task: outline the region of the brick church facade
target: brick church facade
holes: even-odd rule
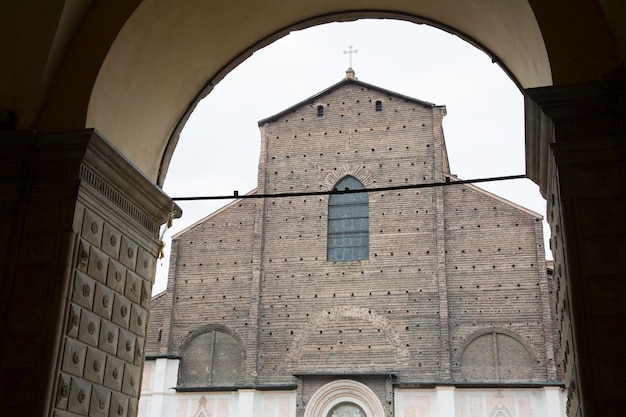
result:
[[[258,123],[262,139],[257,188],[249,194],[284,194],[288,196],[238,199],[174,236],[167,289],[152,299],[139,416],[214,417],[437,417],[441,416],[504,417],[564,416],[565,396],[553,281],[546,268],[541,216],[469,184],[456,184],[450,173],[442,126],[446,108],[363,83],[349,69],[346,78],[316,95]],[[412,188],[404,186],[448,181],[450,186]],[[366,192],[354,191],[384,187],[399,188]],[[333,190],[354,192],[328,194]]]

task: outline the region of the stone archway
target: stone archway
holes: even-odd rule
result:
[[[370,388],[360,382],[348,379],[341,379],[326,384],[317,390],[308,403],[304,413],[304,417],[331,417],[331,413],[343,405],[349,405],[355,410],[362,410],[366,415],[362,417],[385,417],[384,410],[380,400]]]
[[[62,144],[70,135],[46,136],[47,146],[60,145],[55,151],[63,167],[50,176],[53,156],[26,147],[29,138],[45,139],[41,132],[57,132],[94,127],[102,131],[109,140],[151,180],[156,182],[165,174],[168,144],[175,144],[176,133],[198,98],[209,91],[225,74],[255,50],[289,31],[323,22],[369,17],[390,17],[437,22],[443,27],[465,35],[500,59],[524,88],[582,82],[583,86],[528,91],[527,118],[529,137],[546,139],[528,144],[529,167],[543,157],[531,177],[541,183],[549,202],[549,213],[555,234],[554,245],[561,260],[570,260],[555,268],[562,282],[558,307],[569,325],[565,329],[565,352],[570,355],[568,378],[575,415],[582,404],[591,415],[621,408],[622,401],[613,391],[593,389],[604,381],[621,382],[613,373],[615,360],[593,363],[590,358],[607,357],[617,360],[621,349],[612,343],[597,343],[583,329],[595,328],[598,340],[611,340],[611,329],[623,325],[623,305],[611,298],[624,285],[610,278],[624,272],[621,222],[624,190],[617,180],[623,171],[623,124],[619,96],[623,94],[623,81],[598,83],[598,78],[624,70],[623,11],[608,1],[582,0],[574,5],[566,1],[521,0],[514,2],[455,0],[435,2],[337,0],[333,2],[305,2],[289,8],[281,1],[207,4],[210,19],[191,20],[199,2],[179,1],[175,7],[165,0],[89,2],[40,1],[27,8],[13,0],[2,17],[2,53],[9,58],[2,70],[2,107],[8,107],[15,121],[3,146],[19,157],[5,164],[2,177],[7,203],[1,244],[7,255],[2,263],[5,307],[3,363],[28,365],[26,370],[3,372],[3,410],[45,414],[53,400],[45,382],[33,387],[33,381],[47,380],[59,360],[56,334],[65,331],[63,310],[68,302],[56,288],[68,285],[66,257],[78,255],[67,241],[68,224],[58,225],[64,204],[76,204],[75,199],[52,203],[48,194],[44,203],[19,191],[33,183],[21,176],[23,162],[47,184],[41,189],[50,189],[51,180],[68,180],[68,161],[77,155]],[[46,290],[46,278],[59,283],[36,304],[40,316],[10,323],[10,307],[25,300],[19,290]],[[19,264],[21,252],[32,256],[23,261],[54,261],[47,271],[38,273],[34,265]],[[24,218],[30,206],[34,212],[44,206],[49,214],[29,218],[30,231]],[[593,213],[600,204],[610,214],[595,226]],[[159,207],[153,214],[154,221],[163,221],[169,209]],[[207,55],[184,47],[196,38]],[[108,172],[105,184],[117,183],[117,173]],[[150,198],[141,198],[140,207],[156,207]],[[36,282],[34,288],[18,287],[18,282]],[[134,215],[137,207],[125,205]],[[579,402],[579,391],[588,397]],[[573,361],[574,350],[582,353]],[[159,249],[151,244],[150,254]],[[18,332],[23,339],[11,338]]]
[[[129,19],[110,49],[103,63],[90,96],[86,121],[87,126],[95,126],[145,173],[161,184],[181,129],[197,102],[203,97],[231,70],[257,50],[292,31],[324,23],[369,18],[399,19],[417,23],[426,23],[456,34],[485,51],[508,72],[520,88],[551,84],[552,80],[546,51],[537,22],[530,6],[522,3],[515,9],[504,7],[498,2],[486,1],[480,4],[463,0],[448,4],[449,0],[434,5],[425,3],[386,2],[384,8],[376,7],[368,8],[351,0],[336,2],[331,6],[319,4],[313,9],[284,11],[277,3],[256,10],[254,19],[244,18],[250,25],[235,38],[225,38],[223,44],[211,54],[206,54],[206,47],[216,35],[229,29],[240,16],[228,5],[223,5],[216,11],[213,6],[184,1],[177,4],[177,13],[171,15],[162,0],[142,3]],[[209,20],[221,13],[222,18],[212,24]],[[176,36],[163,36],[172,31]]]

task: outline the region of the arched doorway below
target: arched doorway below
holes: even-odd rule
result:
[[[351,379],[340,379],[328,383],[317,390],[308,403],[305,410],[304,417],[383,417],[385,414],[381,401],[378,397],[369,387],[362,383]]]

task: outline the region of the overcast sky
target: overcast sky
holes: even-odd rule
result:
[[[231,195],[235,189],[242,194],[256,187],[260,140],[257,122],[313,95],[342,79],[349,65],[348,54],[343,53],[351,45],[358,51],[353,57],[352,65],[359,80],[399,93],[448,107],[443,126],[452,173],[464,179],[524,174],[524,137],[523,96],[511,80],[489,56],[458,37],[428,26],[398,21],[381,19],[328,24],[295,32],[258,51],[223,79],[197,107],[183,130],[165,181],[164,190],[171,196]],[[537,186],[528,179],[479,185],[486,189],[545,216],[545,202],[540,195]],[[170,236],[211,213],[229,201],[179,202],[184,214],[165,235],[166,249],[170,248]],[[167,257],[159,261],[154,294],[165,289],[168,261]],[[547,225],[544,221],[544,233],[547,237]]]

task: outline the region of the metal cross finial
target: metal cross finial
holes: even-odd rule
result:
[[[349,68],[352,68],[352,54],[358,53],[358,50],[352,48],[354,47],[350,45],[347,51],[343,51],[343,54],[349,54]]]

